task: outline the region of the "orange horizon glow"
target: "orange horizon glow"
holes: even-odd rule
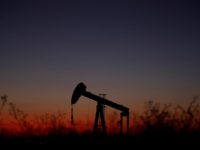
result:
[[[71,105],[64,106],[63,108],[69,108],[62,111],[55,111],[55,113],[52,111],[42,113],[38,111],[37,113],[30,113],[24,112],[22,108],[18,108],[18,105],[13,105],[15,109],[11,109],[10,100],[6,103],[1,111],[0,117],[1,121],[0,127],[4,130],[8,132],[17,134],[30,132],[34,134],[47,134],[51,132],[60,132],[60,130],[64,130],[61,132],[65,132],[70,130],[74,130],[78,133],[82,133],[86,131],[93,131],[93,125],[95,116],[96,108],[96,102],[89,100],[85,98],[81,98],[74,106],[73,104],[74,110],[73,114],[74,116],[74,125],[70,125],[70,119],[71,115],[70,108]],[[120,131],[119,123],[120,119],[120,111],[114,109],[107,106],[105,108],[105,119],[108,133],[119,133]],[[147,124],[141,119],[141,114],[131,110],[130,108],[130,124],[131,130],[135,133],[137,133],[144,129]],[[178,130],[184,127],[180,121],[174,126]],[[191,129],[199,128],[198,124],[191,125]],[[183,113],[184,117],[188,119],[188,114],[182,112],[177,112],[179,113]],[[153,122],[155,121],[155,116],[148,121]],[[16,116],[10,113],[15,110]],[[186,110],[188,110],[182,107],[179,111]],[[198,97],[194,97],[193,101],[198,99]],[[160,109],[164,109],[162,105],[160,105]],[[179,120],[179,114],[176,114]],[[161,104],[156,102],[154,104]],[[170,109],[171,112],[174,109]],[[172,123],[172,119],[170,123]],[[169,123],[168,121],[165,122]],[[125,124],[124,129],[125,131]]]
[[[78,133],[91,132],[93,131],[93,122],[86,122],[88,123],[83,122],[80,120],[75,121],[75,122],[72,126],[69,121],[65,121],[67,122],[64,124],[54,124],[51,122],[46,123],[48,124],[41,124],[34,120],[30,120],[26,122],[28,124],[24,125],[20,125],[20,123],[15,121],[7,121],[1,122],[1,123],[0,127],[2,132],[13,134],[28,134],[30,133],[36,135],[46,135],[52,132],[60,132],[59,129],[63,130],[63,134],[70,131],[71,130],[73,130]],[[109,126],[109,124],[106,124],[108,134],[109,133],[120,133],[120,129],[117,124],[113,126]]]

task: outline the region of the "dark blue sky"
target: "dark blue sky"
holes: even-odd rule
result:
[[[32,112],[37,109],[46,110],[44,107],[50,109],[62,109],[66,101],[70,101],[71,94],[75,85],[81,81],[86,83],[91,91],[104,92],[108,94],[108,98],[115,99],[114,101],[127,105],[135,109],[140,104],[150,99],[162,102],[188,103],[193,96],[199,95],[200,87],[200,6],[197,1],[174,0],[158,1],[141,0],[133,1],[97,1],[93,0],[89,1],[40,1],[31,0],[27,1],[0,1],[0,48],[1,52],[0,67],[0,94],[8,94],[12,100],[18,104],[28,108],[32,105]]]

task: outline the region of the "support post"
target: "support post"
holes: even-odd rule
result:
[[[122,137],[123,133],[123,114],[121,112],[120,116],[121,120],[120,121],[120,134]]]
[[[129,135],[129,112],[127,115],[127,135]]]
[[[103,110],[103,105],[101,103],[97,103],[97,105],[95,119],[93,130],[93,134],[96,135],[97,134],[98,126],[99,116],[100,118],[101,124],[100,125],[102,129],[102,135],[105,136],[106,136],[106,128],[104,115]]]

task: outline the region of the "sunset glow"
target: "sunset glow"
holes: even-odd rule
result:
[[[123,135],[120,130],[125,132],[127,128],[126,122],[130,127],[129,145],[135,139],[143,137],[144,141],[153,135],[157,141],[160,135],[171,140],[172,144],[177,137],[185,136],[184,140],[190,137],[196,139],[200,138],[200,111],[199,107],[200,99],[200,15],[200,6],[198,2],[191,0],[168,0],[164,1],[146,0],[116,0],[112,1],[108,0],[57,0],[29,0],[11,1],[0,1],[0,85],[0,140],[0,144],[17,140],[6,136],[13,134],[20,135],[23,142],[47,145],[53,141],[57,143],[65,143],[66,138],[71,144],[78,139],[81,144],[93,142],[98,144],[100,138],[93,140],[93,136],[102,129],[102,144],[107,133],[115,138],[108,142],[114,143]],[[72,103],[72,93],[78,84],[82,82],[82,90],[76,102]],[[186,143],[181,139],[177,143]],[[123,124],[119,117],[124,117]],[[96,118],[101,119],[100,124]],[[166,141],[164,137],[161,140]],[[36,138],[36,142],[32,139]]]

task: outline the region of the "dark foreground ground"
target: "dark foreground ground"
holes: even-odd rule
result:
[[[80,148],[84,149],[86,148],[99,149],[110,147],[115,149],[120,148],[134,149],[134,148],[138,149],[142,148],[149,149],[172,149],[176,148],[181,149],[200,149],[200,133],[181,133],[177,134],[173,133],[160,133],[153,132],[151,133],[144,133],[139,135],[131,136],[109,136],[105,137],[99,136],[94,136],[90,134],[81,134],[69,133],[64,135],[60,135],[52,134],[44,136],[23,135],[17,136],[9,135],[0,135],[0,146],[6,148],[14,147],[15,149],[18,148],[52,148],[54,147],[59,149],[76,148]]]

